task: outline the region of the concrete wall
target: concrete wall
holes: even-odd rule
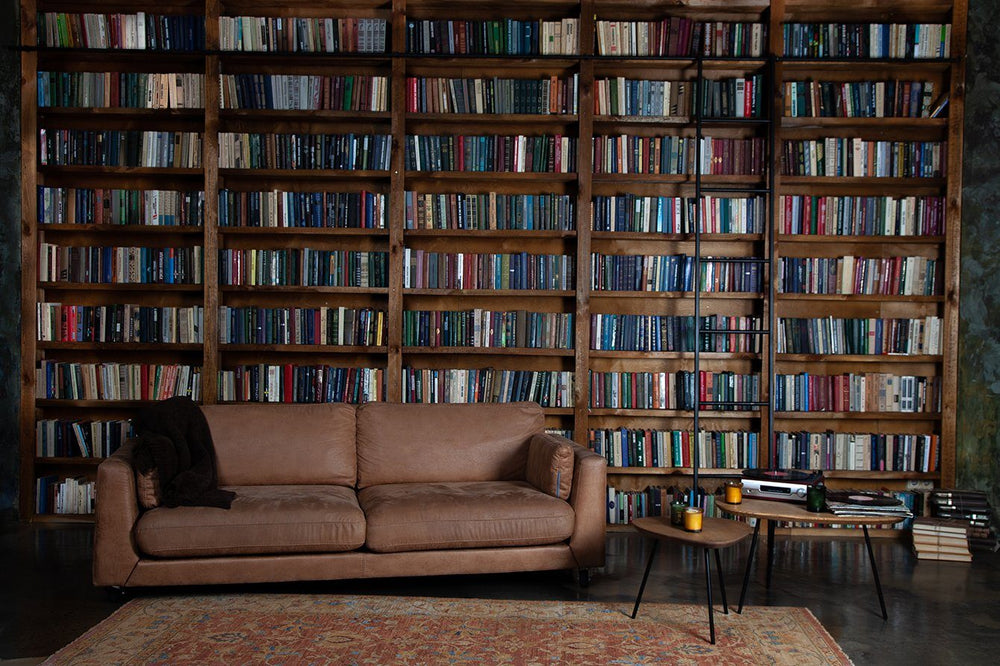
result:
[[[960,487],[988,490],[994,507],[1000,508],[1000,73],[1000,40],[995,39],[995,26],[1000,24],[1000,7],[992,0],[971,0],[969,23],[969,50],[963,214],[961,309],[957,477]],[[18,41],[16,2],[1,2],[0,11],[0,71],[0,265],[0,515],[12,512],[17,505],[18,464],[19,288],[19,181],[18,174],[19,64],[17,51],[9,48]]]

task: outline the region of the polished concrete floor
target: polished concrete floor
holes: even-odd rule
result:
[[[780,537],[776,539],[774,578],[770,590],[765,589],[762,557],[757,560],[746,603],[808,607],[856,664],[905,664],[909,666],[943,664],[995,664],[1000,653],[1000,554],[977,554],[972,565],[916,561],[906,543],[896,540],[875,540],[875,551],[890,619],[882,620],[863,540]],[[112,612],[118,604],[90,583],[92,527],[85,525],[61,526],[0,523],[0,660],[41,658],[62,647]],[[613,533],[608,536],[607,566],[595,572],[590,587],[583,588],[566,572],[336,582],[256,587],[265,590],[501,598],[588,600],[599,602],[632,602],[652,543],[633,533]],[[659,551],[643,600],[705,603],[701,553],[667,543]],[[722,556],[730,602],[738,599],[748,543]],[[213,588],[201,588],[171,592],[207,592]]]

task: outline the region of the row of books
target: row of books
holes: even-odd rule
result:
[[[312,345],[337,345],[380,346],[387,343],[387,319],[385,311],[372,308],[326,307],[311,308],[289,307],[219,306],[219,342],[223,344]]]
[[[408,20],[406,24],[406,52],[410,54],[493,55],[573,55],[579,52],[578,18],[565,18],[554,20],[521,20],[509,18],[497,20],[444,20],[432,19]]]
[[[219,132],[219,167],[225,169],[285,169],[388,170],[391,158],[391,136],[380,134],[353,134],[265,133]]]
[[[403,287],[417,289],[506,289],[529,290],[571,290],[575,288],[574,257],[567,255],[530,254],[525,252],[513,253],[444,253],[405,248],[403,259]]]
[[[315,286],[338,287],[386,287],[388,278],[388,253],[381,251],[322,250],[305,248],[263,249],[219,249],[219,283],[228,286]]]
[[[266,191],[244,191],[221,189],[219,193],[219,227],[382,229],[387,228],[388,202],[387,194],[367,191],[341,192],[324,191],[310,192],[276,190]]]
[[[96,400],[161,400],[176,396],[186,396],[196,401],[200,399],[201,385],[201,367],[173,364],[105,363],[88,363],[66,362],[42,359],[36,371],[36,399]]]
[[[746,403],[756,403],[760,401],[760,377],[756,374],[742,374],[726,371],[719,372],[709,371],[647,372],[589,371],[590,407],[594,409],[647,409],[694,410],[697,401],[701,409],[732,411],[754,410],[759,407]]]
[[[43,242],[39,245],[38,262],[38,279],[43,282],[70,282],[96,284],[203,284],[203,250],[201,246],[187,247],[89,247],[61,246]]]
[[[935,86],[933,81],[876,80],[856,81],[785,81],[784,86],[784,116],[789,117],[820,117],[865,118],[901,117],[911,118],[931,117],[935,100]]]
[[[463,311],[404,310],[402,340],[403,346],[436,347],[522,348],[573,349],[575,332],[572,313],[551,312],[535,312],[523,310],[507,311],[497,311],[478,308]]]
[[[222,109],[278,110],[330,110],[376,112],[389,111],[390,83],[388,77],[362,74],[332,75],[240,73],[220,75],[220,97]]]
[[[200,168],[202,163],[202,135],[197,132],[138,130],[101,130],[40,128],[39,133],[39,159],[41,165],[74,166],[180,168],[188,169]]]
[[[704,137],[699,140],[694,138],[674,136],[642,136],[621,134],[612,136],[594,136],[593,141],[593,169],[596,174],[663,174],[680,175],[694,173],[697,169],[701,174],[722,175],[761,175],[764,171],[765,142],[762,137],[738,138],[722,138]]]
[[[628,525],[636,518],[652,516],[669,516],[671,502],[676,500],[688,505],[690,500],[690,489],[670,487],[648,487],[642,491],[620,490],[608,485],[607,523],[612,524]],[[700,507],[706,517],[721,517],[716,505],[717,499],[715,494],[707,493],[700,487],[696,494],[696,506]]]
[[[594,113],[601,116],[674,117],[682,117],[691,115],[691,93],[695,84],[691,81],[682,81],[631,79],[620,77],[595,79],[593,86]]]
[[[135,14],[115,13],[93,13],[39,12],[37,16],[38,46],[73,48],[108,49],[168,50],[190,51],[205,49],[205,20],[203,16],[191,15],[161,15],[139,12]]]
[[[68,477],[62,480],[56,475],[47,475],[36,479],[35,513],[40,515],[45,514],[72,515],[91,514],[95,511],[96,489],[96,481],[83,476],[79,477]]]
[[[941,178],[946,164],[946,142],[932,141],[896,141],[868,140],[856,137],[826,137],[817,139],[785,140],[782,147],[782,174],[791,176],[928,178]]]
[[[928,499],[929,508],[934,521],[941,525],[947,524],[965,530],[969,549],[975,551],[996,552],[1000,547],[997,536],[995,523],[992,519],[992,509],[986,492],[980,490],[964,489],[941,489],[930,491]]]
[[[43,419],[36,422],[36,443],[35,454],[39,457],[73,457],[104,458],[115,452],[133,433],[131,420],[86,420],[64,419]]]
[[[913,548],[918,560],[932,560],[958,562],[972,562],[972,553],[969,546],[970,538],[969,534],[970,528],[965,520],[920,516],[913,520],[912,530]],[[994,535],[994,545],[996,540]]]
[[[565,408],[573,406],[573,373],[566,371],[535,371],[486,368],[468,369],[435,369],[404,367],[403,372],[402,399],[403,403],[505,403],[523,401],[538,402],[542,407]]]
[[[931,296],[939,294],[939,274],[942,262],[938,259],[916,256],[898,257],[856,257],[851,255],[842,257],[779,257],[777,265],[777,289],[779,293]]]
[[[707,118],[761,118],[765,116],[766,103],[764,77],[761,73],[744,77],[716,79],[704,79],[698,82],[700,93],[700,104],[697,110],[701,116]]]
[[[606,255],[592,252],[591,265],[592,289],[596,291],[657,291],[674,292],[691,291],[696,288],[704,292],[725,292],[760,293],[762,285],[761,260],[724,257],[706,257],[701,260],[699,276],[694,275],[696,258],[688,255]]]
[[[128,304],[94,305],[76,305],[47,302],[38,302],[36,308],[37,317],[36,324],[38,341],[122,343],[164,343],[199,344],[203,342],[204,319],[202,306],[177,307],[167,306],[149,306]]]
[[[405,191],[405,229],[525,230],[571,230],[575,228],[576,201],[574,196],[554,194],[504,194],[495,192],[483,193],[429,193]]]
[[[597,20],[595,27],[598,54],[604,56],[651,56],[684,57],[692,56],[743,57],[757,58],[763,55],[766,42],[766,26],[761,23],[714,21],[699,21],[685,17],[674,16],[655,21]]]
[[[406,135],[404,163],[407,170],[429,172],[442,171],[523,173],[570,173],[576,170],[577,138],[560,135],[490,135],[480,136],[458,135]]]
[[[803,372],[796,374],[775,374],[773,408],[778,411],[819,412],[881,412],[934,413],[941,411],[942,391],[941,377],[931,376],[898,375],[890,373],[845,373],[834,375],[826,375]]]
[[[783,36],[783,55],[787,57],[818,58],[899,58],[937,59],[950,57],[951,35],[951,25],[930,23],[787,23],[782,26]]]
[[[221,369],[218,374],[218,401],[223,402],[283,403],[328,403],[333,402],[359,404],[372,401],[384,401],[386,397],[385,388],[385,370],[381,368],[347,367],[333,367],[328,365],[256,364]]]
[[[776,459],[778,467],[785,469],[822,470],[884,471],[911,471],[929,473],[939,471],[940,436],[936,434],[811,432],[775,432]]]
[[[628,193],[615,195],[598,195],[593,198],[593,209],[592,227],[593,231],[683,234],[693,234],[699,223],[701,233],[754,234],[763,233],[766,216],[766,200],[762,197],[725,197],[703,196],[700,200],[692,197],[647,196]]]
[[[695,351],[696,323],[695,317],[670,315],[593,313],[591,317],[590,340],[591,350],[613,351],[690,352]],[[700,351],[711,352],[742,352],[759,353],[761,348],[762,318],[749,316],[727,316],[722,314],[702,316],[697,328],[700,333]]]
[[[204,109],[204,75],[199,73],[90,72],[40,71],[37,74],[37,103],[39,108],[60,107],[124,108],[157,109]]]
[[[780,219],[778,223],[781,233],[801,235],[914,236],[932,236],[943,235],[945,230],[945,202],[942,196],[909,196],[903,197],[871,196],[782,195],[779,201]]]
[[[610,467],[660,468],[691,467],[696,453],[701,468],[740,469],[756,467],[758,457],[759,433],[746,431],[699,431],[696,438],[694,431],[632,429],[623,427],[615,429],[595,429],[589,431],[588,444],[590,449],[606,458]]]
[[[555,75],[536,79],[521,79],[497,77],[479,78],[407,77],[407,111],[411,113],[508,114],[576,114],[578,110],[579,84],[579,73],[561,78]]]
[[[204,191],[152,190],[105,188],[83,188],[38,186],[38,221],[42,224],[100,224],[162,226],[202,226],[204,219]]]
[[[341,53],[382,53],[386,52],[388,25],[386,19],[370,18],[342,18],[227,16],[219,16],[219,46],[224,51],[260,52]]]
[[[936,316],[927,316],[920,318],[835,318],[831,316],[823,318],[791,318],[781,317],[777,319],[776,349],[777,353],[802,354],[905,355],[936,355],[942,353],[943,333],[942,319]]]

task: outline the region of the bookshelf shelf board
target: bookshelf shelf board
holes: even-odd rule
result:
[[[405,229],[404,236],[415,238],[420,237],[443,238],[455,237],[460,238],[480,238],[487,239],[491,238],[504,239],[520,238],[525,239],[566,239],[575,238],[578,233],[574,230],[528,230],[518,229],[514,230],[492,229],[487,230],[475,229]]]
[[[594,55],[585,57],[597,63],[611,63],[620,67],[636,66],[641,67],[647,67],[652,63],[660,64],[666,68],[677,69],[696,68],[698,60],[688,56],[624,56]],[[705,69],[753,69],[763,67],[768,63],[766,59],[751,59],[743,57],[709,56],[702,60]],[[631,8],[637,3],[630,3]]]
[[[35,457],[35,466],[65,466],[90,467],[96,467],[106,458],[100,457],[66,456],[68,457]]]
[[[693,292],[640,291],[627,291],[595,290],[591,289],[589,294],[591,298],[625,298],[632,299],[655,298],[693,298]],[[706,292],[702,291],[699,298],[711,300],[759,300],[763,298],[763,294],[751,292]]]
[[[671,418],[693,418],[693,410],[643,409],[589,408],[588,412],[591,416],[600,417],[604,416],[611,417],[648,417]],[[760,417],[759,409],[740,411],[730,411],[703,409],[701,413],[704,419],[751,419]]]
[[[417,121],[432,121],[439,123],[460,124],[464,126],[483,124],[489,124],[495,127],[497,123],[521,123],[541,127],[554,126],[559,127],[573,125],[579,121],[579,116],[575,114],[555,114],[477,113],[416,113],[407,113],[408,120]],[[478,132],[476,128],[470,127],[470,131]]]
[[[405,58],[408,65],[467,68],[472,67],[486,71],[499,68],[519,68],[532,69],[542,66],[556,69],[567,68],[577,65],[583,56],[558,54],[506,55],[467,53],[459,55],[446,53],[436,54],[417,54],[393,52],[392,57]],[[453,11],[454,5],[447,7],[447,11]]]
[[[691,185],[695,185],[695,176],[690,174],[633,174],[611,173],[594,173],[592,179],[595,184],[614,184],[618,185],[647,183]],[[701,179],[704,186],[716,186],[727,185],[747,187],[764,187],[764,177],[756,175],[720,175],[704,174]]]
[[[823,470],[824,476],[828,478],[841,479],[875,480],[930,480],[932,481],[940,479],[940,472],[894,471],[892,470],[881,471],[861,470]]]
[[[943,236],[891,235],[877,235],[863,236],[851,235],[789,234],[776,234],[777,243],[796,243],[826,245],[831,243],[844,244],[860,244],[883,245],[887,243],[897,244],[901,243],[927,245],[939,245],[945,241]]]
[[[44,232],[109,234],[117,236],[124,234],[147,235],[186,235],[201,236],[205,233],[201,226],[181,225],[151,225],[129,224],[88,224],[60,223],[58,224],[39,224],[38,229]]]
[[[379,170],[340,170],[318,169],[288,169],[246,168],[218,168],[219,177],[234,178],[241,178],[257,180],[272,178],[279,178],[284,180],[307,179],[317,179],[334,181],[341,180],[366,180],[387,179],[391,176],[389,171]]]
[[[478,355],[492,355],[501,356],[505,355],[571,357],[575,355],[573,349],[515,347],[479,347],[461,346],[417,347],[404,345],[401,353],[412,355],[447,354]]]
[[[467,184],[467,187],[481,187],[480,183],[502,183],[508,185],[516,183],[523,183],[536,185],[541,182],[556,183],[571,183],[577,180],[578,174],[574,172],[566,173],[540,172],[500,172],[466,171],[405,171],[405,178],[408,183],[423,181],[445,182],[457,184]]]
[[[841,188],[847,188],[870,185],[876,185],[886,192],[896,189],[921,188],[936,188],[943,189],[946,184],[945,179],[933,177],[921,178],[888,177],[830,176],[803,176],[781,175],[779,178],[782,186],[800,187],[813,186],[835,186]]]
[[[590,239],[597,241],[608,241],[621,240],[646,242],[651,241],[661,241],[691,243],[695,242],[695,234],[691,233],[679,234],[651,232],[627,232],[593,231]],[[763,234],[720,233],[706,232],[701,234],[701,242],[759,242],[763,240]]]
[[[915,129],[925,128],[942,131],[947,129],[948,118],[928,118],[880,117],[876,118],[860,117],[793,117],[785,116],[780,119],[781,128],[798,129],[855,128],[860,130],[889,129],[895,129],[899,127],[901,121],[905,121],[910,128]]]
[[[77,408],[81,409],[102,408],[141,408],[153,402],[149,400],[94,400],[50,399],[40,399],[35,400],[37,406],[41,408],[51,407],[62,408]]]
[[[41,289],[57,291],[89,291],[112,292],[122,291],[127,292],[148,292],[151,288],[157,291],[180,292],[200,292],[204,287],[200,284],[170,284],[148,283],[141,284],[133,283],[115,283],[111,284],[99,283],[50,282],[39,282],[37,286]]]
[[[388,287],[356,287],[281,285],[219,285],[219,291],[225,293],[290,293],[345,294],[359,294],[388,295]]]
[[[593,122],[595,129],[601,128],[605,125],[653,125],[659,127],[675,127],[682,128],[689,127],[692,121],[690,117],[686,116],[643,116],[621,115],[594,115]]]
[[[251,237],[284,236],[308,236],[313,235],[327,237],[333,236],[380,237],[389,237],[389,229],[379,228],[351,228],[329,227],[301,227],[297,226],[281,227],[270,227],[228,226],[217,228],[220,236],[244,236]]]
[[[39,165],[38,170],[41,174],[64,177],[71,176],[94,176],[137,177],[144,176],[149,177],[154,176],[163,177],[167,176],[182,177],[201,177],[204,173],[203,168],[145,167],[112,166],[73,165]]]
[[[689,476],[693,474],[693,467],[607,467],[607,474],[650,476]],[[709,468],[699,467],[699,476],[735,477],[741,476],[742,468]]]
[[[573,290],[516,289],[428,289],[404,288],[404,295],[460,296],[494,296],[498,297],[507,296],[537,297],[535,296],[569,298],[576,296]]]
[[[693,360],[694,352],[659,351],[626,351],[591,349],[590,354],[591,358],[647,359],[652,358],[666,360],[674,359],[679,360]],[[760,353],[742,352],[717,352],[703,351],[699,355],[705,360],[755,360],[760,357]]]
[[[50,514],[36,514],[31,517],[32,522],[45,523],[92,523],[96,520],[94,514]]]
[[[776,353],[776,361],[820,362],[881,363],[936,363],[942,360],[942,355],[872,354],[866,355],[832,354],[806,354]]]
[[[352,354],[385,355],[388,348],[384,345],[361,346],[357,345],[326,345],[318,344],[314,345],[300,344],[241,344],[219,343],[219,352],[258,352],[281,353],[317,353]]]
[[[165,120],[174,125],[176,121],[187,121],[200,125],[204,116],[204,110],[199,108],[165,109],[132,108],[128,107],[69,107],[53,106],[40,108],[38,116],[40,123],[44,124],[49,121],[76,120],[83,118],[90,120],[129,121],[130,125],[134,121],[144,122],[149,121]]]
[[[857,302],[888,303],[896,303],[900,302],[913,303],[936,303],[946,301],[944,296],[889,295],[849,294],[811,294],[789,293],[776,293],[776,300],[801,301]]]
[[[804,412],[800,411],[794,412],[777,410],[773,413],[775,420],[792,420],[797,421],[808,420],[853,421],[935,421],[941,420],[941,414],[937,412],[822,412],[818,411]]]
[[[39,349],[48,350],[115,351],[151,351],[182,352],[200,352],[204,349],[202,343],[150,343],[128,342],[76,342],[40,341],[36,343]]]
[[[286,121],[290,120],[298,122],[309,121],[328,121],[332,120],[344,122],[355,121],[388,121],[391,117],[390,112],[372,111],[362,111],[319,109],[294,110],[274,109],[220,109],[219,114],[220,120],[265,120]]]

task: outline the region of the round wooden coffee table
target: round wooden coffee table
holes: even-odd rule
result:
[[[702,532],[689,532],[679,527],[670,524],[668,516],[655,516],[634,519],[632,523],[641,533],[655,538],[636,599],[631,617],[635,619],[660,539],[672,540],[683,544],[703,548],[704,554],[708,612],[710,627],[710,643],[715,644],[715,634],[709,551],[714,551],[724,612],[728,614],[724,580],[722,575],[719,549],[731,546],[744,540],[751,535],[751,529],[745,523],[727,519],[713,518],[704,518]]]
[[[766,587],[770,587],[773,563],[775,523],[779,521],[804,522],[827,525],[858,525],[862,527],[883,618],[888,617],[868,530],[869,526],[894,524],[904,519],[898,516],[875,515],[865,516],[838,516],[829,512],[811,512],[806,510],[804,504],[785,501],[771,500],[745,499],[741,504],[732,504],[720,501],[715,504],[721,510],[733,515],[756,518],[757,522],[754,528],[738,609],[742,611],[756,548],[761,522],[767,521],[767,540]]]

